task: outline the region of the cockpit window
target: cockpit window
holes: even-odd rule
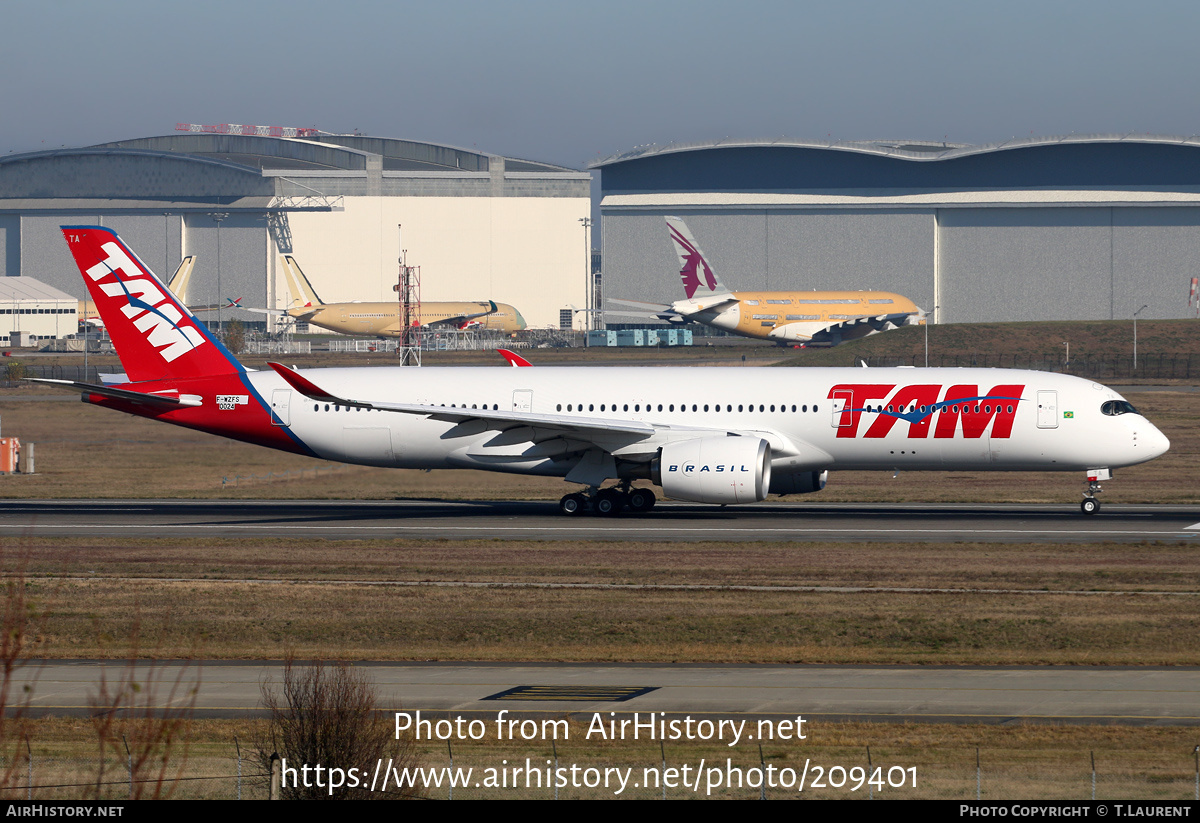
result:
[[[1103,414],[1111,416],[1116,416],[1129,413],[1138,414],[1137,410],[1129,402],[1122,400],[1111,400],[1102,404],[1101,409]]]

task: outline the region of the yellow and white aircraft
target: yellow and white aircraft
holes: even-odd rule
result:
[[[293,302],[304,301],[303,305],[283,310],[261,309],[246,309],[260,313],[283,315],[342,334],[385,338],[401,336],[401,322],[397,302],[359,302],[323,303],[293,257],[285,254],[282,258]],[[509,304],[485,301],[481,302],[421,302],[416,324],[423,327],[477,328],[512,333],[526,328],[526,323],[519,311]]]
[[[667,306],[626,300],[609,300],[614,303],[644,309],[638,313],[613,311],[605,313],[651,317],[673,323],[697,322],[747,337],[771,340],[783,345],[807,345],[830,346],[901,326],[924,323],[924,312],[911,300],[895,293],[871,291],[809,291],[733,292],[722,283],[706,259],[684,221],[677,217],[669,216],[665,219],[681,265],[680,273],[686,297]]]

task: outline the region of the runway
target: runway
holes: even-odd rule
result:
[[[0,536],[51,535],[264,537],[275,536],[335,539],[428,538],[550,540],[762,541],[830,541],[1135,542],[1147,540],[1194,542],[1200,535],[1200,506],[1107,505],[1095,516],[1084,516],[1072,505],[992,504],[803,504],[773,503],[725,508],[682,503],[661,503],[648,513],[605,518],[591,516],[565,517],[553,502],[381,501],[8,500],[0,502]]]
[[[702,715],[803,716],[815,723],[843,720],[958,722],[1001,724],[1021,721],[1150,725],[1200,725],[1200,668],[1066,667],[974,667],[440,663],[357,663],[369,676],[385,709],[494,717],[500,710],[580,715],[643,712]],[[199,716],[241,716],[258,711],[261,682],[268,676],[279,682],[282,668],[279,663],[204,661],[135,666],[133,675],[157,706],[186,704],[193,685],[197,690],[195,710]],[[131,671],[123,662],[55,661],[18,670],[15,695],[26,682],[32,687],[32,714],[86,714],[94,710],[102,671],[110,689]],[[537,687],[530,697],[504,695],[521,686]]]

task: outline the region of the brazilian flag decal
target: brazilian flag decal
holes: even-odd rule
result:
[[[1064,418],[1067,419],[1072,419],[1074,415],[1073,411],[1064,411]]]

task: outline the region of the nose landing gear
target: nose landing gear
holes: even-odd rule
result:
[[[1112,474],[1111,469],[1103,468],[1101,469],[1092,469],[1088,471],[1088,488],[1083,494],[1084,498],[1080,505],[1082,513],[1086,515],[1096,514],[1100,509],[1100,501],[1094,496],[1102,491],[1100,480],[1111,480]]]

